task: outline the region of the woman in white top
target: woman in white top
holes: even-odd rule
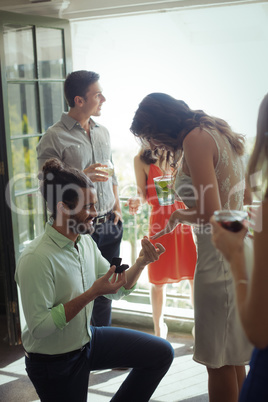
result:
[[[195,272],[194,283],[195,336],[194,359],[207,367],[209,381],[208,385],[210,402],[236,402],[245,376],[245,366],[249,361],[252,349],[241,325],[235,301],[235,290],[229,266],[212,244],[209,219],[217,209],[242,209],[244,197],[244,170],[242,158],[244,151],[244,137],[234,133],[225,121],[209,116],[201,110],[191,110],[186,103],[163,93],[153,93],[144,98],[136,112],[130,130],[152,148],[164,148],[172,154],[173,160],[180,162],[176,178],[176,191],[189,209],[177,210],[172,214],[166,227],[151,239],[155,239],[172,231],[180,223],[193,225],[196,239],[198,259]]]

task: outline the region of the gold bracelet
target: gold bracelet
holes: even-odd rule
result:
[[[240,285],[241,284],[247,285],[248,284],[248,280],[244,279],[240,279],[242,280],[238,280],[235,284],[236,287]]]

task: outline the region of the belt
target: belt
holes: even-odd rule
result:
[[[112,219],[114,215],[115,214],[111,211],[110,211],[105,214],[100,216],[98,216],[93,220],[93,224],[96,225],[102,224]]]
[[[84,346],[77,350],[61,354],[56,354],[52,355],[35,353],[29,353],[25,351],[24,352],[26,357],[32,361],[53,361],[65,359],[70,358],[77,354],[82,352],[86,347],[86,345],[84,345]]]

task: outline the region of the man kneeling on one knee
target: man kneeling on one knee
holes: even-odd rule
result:
[[[58,159],[50,159],[44,165],[40,177],[40,190],[51,213],[51,219],[46,225],[44,233],[29,244],[20,257],[16,271],[15,278],[20,288],[22,305],[26,321],[26,325],[22,332],[22,341],[25,351],[26,370],[42,402],[80,402],[87,401],[89,375],[91,370],[125,367],[133,368],[110,401],[147,402],[173,361],[174,351],[168,341],[142,332],[128,329],[111,327],[91,327],[90,322],[94,299],[102,294],[111,299],[118,299],[130,293],[144,268],[147,264],[157,260],[165,250],[161,244],[153,246],[147,238],[143,238],[141,242],[142,249],[134,265],[126,271],[116,274],[115,269],[101,254],[91,236],[94,219],[97,215],[95,206],[97,202],[96,192],[90,179],[82,172],[76,169],[65,167]]]

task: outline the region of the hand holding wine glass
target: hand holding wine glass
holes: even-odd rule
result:
[[[114,174],[114,166],[110,160],[104,160],[101,164],[100,166],[96,167],[96,171],[97,170],[100,172],[97,174],[102,175],[104,174],[105,176],[108,175],[108,177],[112,177]]]

